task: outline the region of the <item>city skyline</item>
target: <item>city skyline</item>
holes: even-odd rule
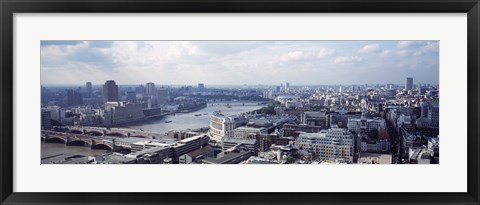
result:
[[[41,85],[83,85],[87,82],[91,82],[95,85],[103,84],[106,80],[114,80],[120,85],[136,85],[151,82],[160,85],[196,85],[204,82],[206,86],[235,85],[278,85],[288,82],[293,86],[310,85],[347,85],[404,84],[405,77],[413,77],[413,84],[438,84],[439,76],[438,62],[439,41],[433,41],[41,41]]]

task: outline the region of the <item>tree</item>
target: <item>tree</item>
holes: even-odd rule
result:
[[[289,164],[291,164],[295,162],[295,159],[293,157],[289,156],[287,157],[286,158],[286,162]]]

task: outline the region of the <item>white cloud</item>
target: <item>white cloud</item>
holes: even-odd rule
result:
[[[397,53],[399,56],[404,57],[411,55],[409,54],[411,53],[407,50],[403,49],[402,50],[398,50]]]
[[[336,50],[331,48],[327,48],[323,47],[325,48],[319,48],[318,50],[310,51],[294,51],[290,52],[280,58],[284,61],[296,60],[309,59],[322,59],[326,57],[335,55],[336,54]]]
[[[167,58],[171,60],[177,60],[186,56],[189,56],[200,55],[200,52],[198,47],[192,43],[190,42],[174,42],[169,48],[167,52]]]
[[[104,83],[108,79],[115,79],[120,84],[132,84],[143,83],[151,81],[160,84],[193,84],[200,80],[206,83],[214,84],[275,83],[285,81],[291,81],[296,76],[303,83],[314,83],[318,82],[339,83],[357,82],[362,83],[377,82],[397,79],[390,76],[392,71],[387,68],[394,68],[398,64],[404,64],[404,68],[410,68],[415,63],[420,67],[426,67],[418,62],[438,63],[438,41],[423,41],[421,45],[411,46],[398,50],[399,41],[378,41],[367,45],[361,42],[350,42],[346,41],[341,43],[316,41],[309,42],[287,41],[270,41],[266,42],[246,41],[126,41],[101,42],[79,41],[81,42],[55,42],[42,44],[41,51],[41,58],[42,84],[83,84],[87,81],[98,83]],[[402,75],[412,75],[408,69],[395,69]],[[436,81],[435,76],[425,75],[426,81]],[[336,69],[339,67],[355,67],[355,69]],[[353,76],[350,78],[338,78],[334,76]],[[435,66],[431,66],[429,72],[435,71]],[[401,57],[413,55],[418,57],[412,58]],[[377,52],[379,55],[372,55],[368,52]],[[324,76],[320,80],[319,75]]]
[[[415,53],[414,51],[412,55],[415,56],[420,56],[426,54],[424,52],[420,51],[415,51]]]
[[[334,55],[336,54],[336,50],[331,48],[322,48],[317,52],[317,56],[320,58],[323,58],[329,56]]]
[[[366,45],[361,48],[358,52],[361,53],[373,53],[380,52],[381,50],[381,48],[379,44],[368,44],[370,45]]]
[[[381,52],[380,55],[380,56],[385,58],[386,57],[392,57],[394,54],[395,53],[391,50],[385,50]]]
[[[419,50],[415,51],[413,55],[415,56],[419,56],[430,53],[438,53],[439,51],[439,43],[438,41],[436,42],[427,42],[426,45],[422,46]]]
[[[334,59],[334,63],[351,63],[362,62],[364,59],[358,56],[339,56]]]
[[[405,48],[409,48],[413,46],[420,46],[425,44],[425,41],[400,41],[397,43],[397,47],[403,49]]]

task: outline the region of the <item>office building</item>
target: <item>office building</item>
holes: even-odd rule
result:
[[[86,82],[86,89],[85,93],[86,95],[85,97],[89,98],[93,97],[92,94],[93,96],[93,92],[92,83],[90,82]]]
[[[243,117],[234,115],[229,116],[225,115],[220,112],[215,112],[211,115],[210,122],[210,136],[213,140],[220,141],[224,137],[229,137],[233,138],[234,136],[234,130],[235,128],[240,126],[246,124],[247,120]]]
[[[354,138],[353,134],[346,129],[340,128],[332,128],[327,130],[323,130],[317,133],[303,133],[296,139],[295,143],[299,148],[302,152],[304,156],[310,157],[315,160],[322,160],[320,161],[342,159],[349,163],[353,163],[354,149]]]
[[[131,103],[135,103],[137,101],[136,92],[134,91],[127,91],[126,94],[126,101]]]
[[[255,138],[257,134],[267,134],[267,129],[262,127],[256,128],[258,127],[254,127],[242,126],[234,129],[234,138],[239,139]]]
[[[158,104],[166,104],[168,101],[168,90],[165,88],[162,87],[157,90],[157,98]]]
[[[374,131],[378,131],[379,135],[382,135],[381,138],[384,138],[386,134],[386,123],[384,119],[380,118],[376,118],[372,119],[368,118],[368,119],[363,116],[360,118],[349,118],[347,124],[348,130],[352,131],[356,133],[368,133]]]
[[[135,122],[136,121],[145,119],[145,116],[143,112],[142,104],[140,103],[135,103],[113,102],[106,102],[105,105],[105,109],[104,124],[107,125],[113,125],[131,122]]]
[[[105,84],[103,86],[103,101],[104,103],[109,102],[118,102],[119,100],[118,86],[116,84],[114,80],[107,80]]]
[[[327,127],[329,116],[324,112],[319,112],[309,111],[307,112],[303,112],[300,117],[301,117],[301,123],[304,124],[314,126],[319,126],[325,129]]]
[[[413,90],[413,78],[411,77],[407,77],[405,83],[405,90],[409,91]]]
[[[246,160],[251,156],[252,156],[252,152],[244,150],[240,150],[240,151],[231,152],[220,156],[217,156],[217,158],[207,157],[204,159],[202,161],[203,164],[237,164],[242,162]]]
[[[79,105],[83,104],[83,97],[81,93],[77,91],[71,89],[67,89],[69,90],[66,90],[66,103],[68,106]]]
[[[240,146],[242,146],[246,149],[254,153],[257,153],[259,149],[259,145],[258,141],[254,138],[255,139],[245,139],[227,138],[223,138],[222,143],[222,151],[226,151],[234,149]]]
[[[52,128],[51,123],[51,112],[47,110],[43,110],[42,108],[41,115],[41,129],[43,130],[47,130]]]
[[[438,102],[434,102],[430,103],[422,102],[421,105],[421,112],[420,116],[417,120],[416,118],[416,123],[417,127],[418,127],[425,128],[423,127],[438,128],[439,126],[439,104]]]
[[[146,84],[146,95],[149,96],[155,96],[156,94],[156,88],[154,83],[152,82],[150,82]]]
[[[283,133],[283,136],[287,137],[291,136],[294,137],[298,137],[299,134],[304,132],[309,133],[314,133],[319,132],[323,129],[325,129],[325,127],[310,125],[302,124],[298,125],[294,124],[285,124],[282,129]]]

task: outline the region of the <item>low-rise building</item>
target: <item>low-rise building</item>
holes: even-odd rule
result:
[[[203,163],[206,164],[237,164],[242,162],[246,160],[251,156],[252,156],[252,152],[247,150],[242,150],[240,151],[230,152],[220,156],[216,158],[207,157],[202,160]]]
[[[246,147],[251,152],[256,154],[258,152],[259,148],[259,144],[257,140],[255,139],[246,139],[228,138],[223,138],[222,142],[222,149],[223,151],[227,151],[231,149],[235,149],[235,147],[242,146]]]
[[[262,127],[258,128],[252,127],[242,126],[234,129],[234,134],[233,138],[240,139],[242,139],[255,138],[257,134],[267,134],[267,129]]]
[[[201,163],[203,158],[208,157],[214,157],[214,150],[209,146],[205,146],[205,147],[193,151],[183,155],[179,156],[179,164],[186,164],[197,163]]]
[[[363,152],[359,154],[358,163],[359,164],[392,164],[392,156],[391,154],[387,154],[369,153],[363,153]]]
[[[325,127],[312,125],[302,124],[285,124],[283,127],[282,132],[283,130],[283,136],[290,137],[290,136],[294,137],[298,137],[299,134],[304,132],[309,133],[313,133],[320,132]]]

